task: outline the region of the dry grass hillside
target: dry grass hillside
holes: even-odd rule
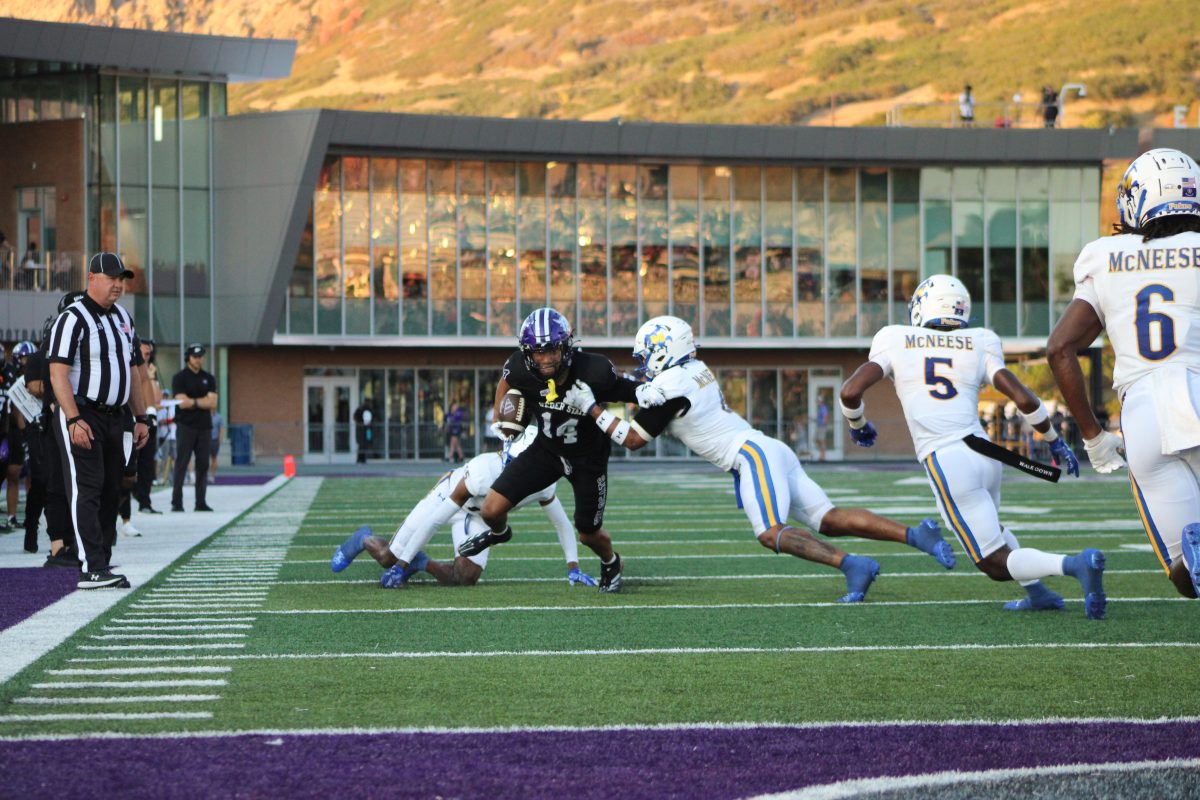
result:
[[[319,107],[503,116],[783,124],[880,124],[896,103],[948,103],[971,81],[983,117],[1018,92],[1035,102],[1041,85],[1086,82],[1088,99],[1071,99],[1069,125],[1168,125],[1174,105],[1187,104],[1193,126],[1200,111],[1200,19],[1194,0],[1037,0],[1001,0],[905,2],[898,0],[604,0],[300,0],[267,4],[239,0],[0,0],[0,15],[192,32],[298,39],[299,48],[292,76],[286,80],[238,86],[231,91],[231,111]]]

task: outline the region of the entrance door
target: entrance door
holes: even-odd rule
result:
[[[352,418],[352,413],[357,404],[355,381],[350,377],[306,377],[304,381],[305,403],[304,413],[305,425],[305,441],[304,458],[306,463],[354,463],[357,453]]]
[[[810,425],[809,438],[812,448],[814,460],[841,460],[843,456],[843,427],[838,402],[838,394],[842,382],[838,376],[814,376],[810,379],[809,404],[809,415]]]

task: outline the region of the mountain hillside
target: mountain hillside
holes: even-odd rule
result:
[[[1066,125],[1170,125],[1174,106],[1189,105],[1188,124],[1200,126],[1200,17],[1194,0],[1161,0],[1133,3],[1122,0],[1001,0],[905,2],[901,0],[602,0],[294,0],[269,4],[238,0],[0,0],[0,14],[24,18],[218,34],[298,39],[299,49],[290,79],[231,87],[231,111],[326,107],[471,115],[770,124],[884,124],[886,112],[898,104],[917,104],[904,117],[953,118],[952,103],[965,82],[973,83],[981,124],[989,124],[1019,92],[1026,121],[1033,120],[1042,85],[1086,84],[1087,99],[1068,94]]]

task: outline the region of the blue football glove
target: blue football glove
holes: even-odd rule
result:
[[[568,576],[569,585],[582,585],[590,587],[594,587],[598,585],[596,579],[576,567],[569,569]]]
[[[868,448],[874,446],[878,434],[872,423],[868,421],[862,428],[858,429],[850,428],[849,431],[850,438],[859,446]]]
[[[1079,477],[1080,473],[1080,465],[1077,458],[1063,438],[1060,438],[1050,443],[1050,449],[1055,465],[1065,469],[1069,475]]]

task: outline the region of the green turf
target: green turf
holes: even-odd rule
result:
[[[401,591],[378,589],[379,567],[365,554],[340,575],[327,568],[332,549],[360,523],[388,536],[435,478],[326,479],[294,533],[255,533],[280,527],[276,519],[251,512],[0,689],[0,715],[35,715],[44,718],[0,725],[0,735],[108,730],[153,731],[341,727],[568,725],[721,721],[933,720],[1184,716],[1200,714],[1200,701],[1177,687],[1200,653],[1200,631],[1189,603],[1178,598],[1138,529],[1126,482],[1095,477],[1054,486],[1018,478],[1005,483],[1005,503],[1017,513],[1001,513],[1027,545],[1064,554],[1097,545],[1108,553],[1109,620],[1087,621],[1074,580],[1058,577],[1046,582],[1067,599],[1066,611],[1022,615],[1001,610],[1002,602],[1022,595],[1019,586],[992,582],[974,570],[956,544],[960,565],[948,573],[927,556],[897,544],[840,538],[835,545],[877,558],[884,571],[862,605],[833,603],[846,589],[840,572],[765,551],[751,535],[725,475],[671,470],[613,472],[606,524],[627,561],[625,592],[611,596],[567,585],[562,554],[544,516],[534,509],[514,515],[515,540],[495,549],[480,586],[441,588],[425,575]],[[907,525],[935,512],[927,487],[909,482],[919,471],[813,469],[836,503],[890,509]],[[217,688],[39,689],[32,685],[67,680],[47,670],[154,666],[228,666]],[[156,626],[198,615],[215,620],[254,619],[243,647],[206,651],[98,650],[94,647],[194,640],[119,639],[124,625]],[[227,562],[207,556],[243,542],[289,545],[273,580],[247,578],[214,596],[188,592],[190,569]],[[62,707],[12,702],[20,697],[137,695],[217,693],[219,700],[78,704]],[[50,720],[43,715],[62,711],[149,712],[166,710],[211,712],[205,720]],[[269,587],[261,602],[234,606],[234,588]],[[452,556],[444,533],[429,548],[434,559]],[[598,574],[598,560],[583,548],[583,569]],[[570,492],[560,487],[569,513]]]

